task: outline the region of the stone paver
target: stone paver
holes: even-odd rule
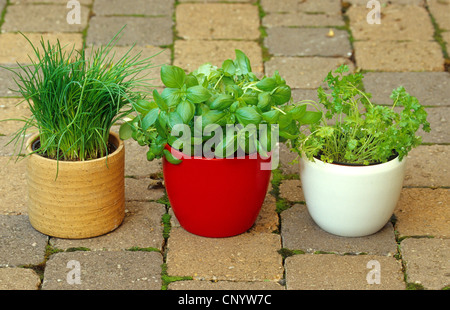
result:
[[[27,37],[35,47],[42,51],[41,42],[42,38],[46,42],[48,41],[52,44],[56,44],[58,39],[62,47],[64,47],[68,53],[74,48],[79,51],[83,48],[83,43],[82,34],[78,33],[61,33],[57,34],[49,33],[25,33],[26,39],[22,34],[14,33],[2,33],[0,36],[0,46],[2,47],[0,50],[0,64],[14,64],[18,62],[22,64],[27,64],[31,62],[30,58],[36,62],[36,58],[33,48],[27,40]]]
[[[40,277],[34,271],[30,269],[20,268],[0,268],[0,290],[38,290],[41,283]]]
[[[15,75],[8,70],[9,69],[0,68],[0,97],[18,97],[20,93],[17,93],[18,88],[14,80]],[[5,65],[5,67],[10,68],[17,68],[17,65],[9,64],[10,65]]]
[[[9,121],[0,121],[0,134],[5,135],[10,135],[14,133],[23,127],[23,122],[15,120],[22,119],[30,116],[31,112],[29,111],[28,104],[20,98],[0,98],[0,110],[1,120],[7,120],[12,119]],[[2,146],[0,143],[0,149]]]
[[[286,80],[287,84],[294,88],[315,89],[324,84],[323,81],[329,71],[337,69],[341,64],[347,64],[352,71],[354,67],[348,59],[340,57],[333,58],[323,57],[274,57],[265,63],[265,71],[266,75],[273,75],[274,71],[279,71],[279,74]]]
[[[450,164],[448,160],[448,155],[450,151],[450,145],[423,145],[412,150],[409,154],[407,158],[406,174],[405,175],[404,186],[421,187],[446,187],[450,186]]]
[[[106,44],[111,41],[116,34],[125,26],[121,33],[121,37],[116,46],[129,46],[133,44],[142,45],[164,46],[172,44],[173,40],[172,27],[173,23],[171,17],[134,17],[116,16],[112,17],[98,16],[93,16],[90,21],[86,39],[86,45],[95,45]]]
[[[393,228],[391,223],[386,224],[386,226],[378,232],[372,235],[364,237],[347,238],[333,235],[324,231],[316,224],[308,213],[306,205],[297,204],[281,213],[281,228],[283,240],[283,247],[292,250],[301,250],[308,253],[321,252],[331,252],[341,254],[345,254],[349,253],[354,254],[364,253],[371,254],[392,256],[398,251]]]
[[[442,238],[448,238],[450,235],[450,190],[442,188],[437,189],[423,188],[404,188],[401,195],[398,205],[394,213],[396,217],[395,227],[401,237],[406,236],[432,236]]]
[[[90,252],[81,251],[76,252],[58,253],[51,256],[46,265],[42,287],[43,290],[161,290],[161,272],[162,256],[159,252],[129,251],[100,251]],[[76,278],[80,280],[80,285],[75,282]],[[75,265],[69,264],[71,261],[75,261]]]
[[[313,14],[302,12],[286,12],[284,13],[269,13],[264,16],[262,20],[262,25],[269,28],[272,27],[319,27],[345,26],[345,22],[340,14]]]
[[[401,268],[401,263],[392,257],[388,257],[369,255],[347,256],[340,256],[332,254],[325,254],[315,255],[305,254],[303,255],[295,255],[286,259],[286,281],[288,290],[405,290],[405,285]]]
[[[219,40],[215,41],[207,40],[178,40],[175,42],[174,53],[174,65],[184,68],[186,71],[191,72],[207,62],[213,65],[220,67],[226,59],[235,59],[235,49],[241,49],[250,59],[253,72],[262,74],[264,70],[261,47],[256,42],[250,41]]]
[[[7,214],[12,215],[27,214],[27,193],[28,195],[26,177],[26,159],[16,161],[17,157],[0,156],[0,176],[8,176],[8,182],[0,182],[0,214]]]
[[[189,233],[178,226],[171,230],[167,248],[167,271],[169,276],[189,276],[199,280],[255,281],[272,280],[276,281],[281,279],[283,275],[283,269],[281,256],[277,252],[280,248],[281,243],[279,235],[268,233],[245,233],[234,237],[218,239],[201,237]]]
[[[187,39],[235,39],[254,40],[259,38],[259,20],[258,9],[255,5],[247,4],[208,3],[207,3],[197,4],[181,4],[176,7],[176,15],[177,23],[176,27],[178,36]]]
[[[82,32],[87,26],[89,14],[89,9],[85,6],[80,6],[81,14],[80,12],[81,24],[69,24],[67,21],[67,16],[70,10],[66,8],[67,2],[64,4],[36,4],[16,3],[18,4],[8,6],[7,10],[8,14],[6,14],[4,23],[2,26],[2,31],[11,32],[21,31],[22,32]],[[33,19],[29,17],[33,15]]]
[[[190,280],[186,281],[177,281],[169,284],[168,289],[171,290],[223,290],[227,291],[232,290],[240,290],[238,291],[251,290],[257,291],[266,290],[282,290],[285,288],[278,283],[273,281],[251,282],[220,281],[215,282],[211,281],[205,281]]]
[[[45,249],[47,245],[48,237],[36,231],[29,222],[28,216],[22,215],[0,215],[0,244],[0,267],[17,267],[27,265],[36,265],[44,262]]]
[[[286,0],[282,1],[276,0],[261,0],[261,5],[266,12],[288,12],[292,11],[297,12],[322,13],[331,13],[338,14],[341,10],[341,6],[338,1],[330,0],[324,0],[320,1],[312,0]]]
[[[450,30],[450,1],[446,0],[427,0],[427,2],[430,12],[435,19],[437,23],[441,29]]]
[[[406,91],[417,98],[422,105],[429,106],[450,106],[450,73],[446,72],[369,72],[364,75],[364,86],[366,91],[372,94],[372,99],[374,103],[385,105],[392,105],[392,101],[390,97],[392,90],[400,86],[405,87]]]
[[[130,0],[126,1],[126,5],[122,5],[124,4],[123,0],[96,0],[94,3],[93,10],[94,14],[98,16],[119,15],[141,15],[150,16],[173,15],[173,8],[174,0]]]
[[[79,248],[82,247],[92,250],[123,250],[130,249],[134,247],[143,248],[153,248],[161,250],[164,240],[162,234],[163,227],[161,222],[162,216],[165,212],[165,207],[160,204],[152,202],[147,203],[143,202],[127,202],[125,207],[126,209],[126,215],[123,223],[114,231],[108,234],[94,238],[77,240],[53,238],[49,241],[51,245],[59,249]]]
[[[275,56],[312,56],[349,57],[352,53],[347,31],[341,30],[334,30],[334,36],[327,36],[329,29],[325,28],[291,28],[277,27],[267,29],[267,37],[265,40],[265,45],[267,46],[270,53]]]
[[[393,43],[388,41],[354,41],[356,64],[359,68],[366,70],[394,72],[399,71],[444,71],[444,60],[441,48],[437,42],[427,41],[402,41]]]
[[[279,188],[280,192],[280,198],[286,199],[287,200],[291,202],[304,202],[305,200],[301,186],[301,181],[299,180],[285,180],[283,181],[282,181]],[[299,173],[299,169],[295,172]]]
[[[401,242],[400,246],[403,260],[406,265],[406,272],[407,282],[410,283],[420,284],[426,289],[439,290],[449,285],[450,259],[450,239],[433,239],[423,238],[419,239],[411,238],[407,238]]]

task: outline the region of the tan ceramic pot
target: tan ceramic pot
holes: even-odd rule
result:
[[[71,239],[79,239],[95,237],[105,234],[114,230],[122,223],[125,213],[124,167],[125,161],[125,152],[124,145],[117,134],[111,133],[110,140],[118,149],[106,157],[94,160],[77,162],[57,161],[34,154],[30,155],[27,162],[27,178],[29,198],[28,205],[28,214],[31,225],[37,230],[44,234],[55,237]],[[31,147],[33,142],[37,140],[39,136],[35,135],[28,142],[28,152],[32,152]]]

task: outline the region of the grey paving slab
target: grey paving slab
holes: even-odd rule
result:
[[[41,283],[40,277],[32,269],[20,268],[0,268],[0,290],[4,291],[7,290],[38,290]]]
[[[353,71],[354,67],[349,59],[341,57],[274,57],[265,63],[265,71],[266,75],[273,75],[274,71],[279,71],[279,74],[286,80],[287,84],[291,86],[291,88],[316,89],[320,86],[325,84],[323,81],[329,71],[337,69],[341,64],[346,64],[350,67],[350,71]]]
[[[67,4],[68,0],[10,0],[9,2],[12,4],[17,4],[21,3],[34,4],[44,3],[57,4]],[[91,5],[94,0],[76,0],[82,5]]]
[[[408,154],[407,159],[404,186],[413,187],[446,187],[450,186],[450,163],[448,160],[450,149],[450,145],[423,145],[414,149]]]
[[[16,267],[26,265],[36,265],[42,263],[44,260],[45,251],[48,241],[48,237],[36,231],[31,225],[26,215],[0,215],[0,267]]]
[[[438,290],[442,289],[450,284],[449,278],[450,266],[450,239],[435,239],[423,238],[419,239],[411,238],[407,238],[401,242],[400,246],[403,260],[405,264],[407,282],[422,285],[425,289]]]
[[[301,180],[283,180],[280,185],[279,188],[279,197],[287,200],[290,202],[304,202],[305,200],[302,189],[301,184]],[[299,167],[297,164],[298,171],[297,172],[297,176],[299,173]]]
[[[280,285],[278,282],[272,281],[245,282],[225,281],[208,281],[188,280],[186,281],[178,281],[170,283],[168,287],[169,290],[233,290],[237,290],[241,291],[250,290],[260,291],[267,290],[284,290],[284,286]],[[270,302],[270,299],[267,300]]]
[[[433,108],[429,107],[431,108],[426,108],[428,115],[427,119],[430,123],[432,129],[430,133],[427,133],[422,130],[418,131],[418,135],[422,137],[424,143],[450,143],[450,107],[437,107]]]
[[[277,281],[283,278],[283,267],[281,255],[277,252],[281,247],[280,235],[269,233],[246,233],[228,238],[207,238],[194,235],[189,233],[180,227],[172,227],[167,246],[167,272],[169,276],[190,276],[197,280],[256,281]]]
[[[165,15],[170,17],[173,13],[174,0],[95,0],[93,7],[93,13],[98,16],[119,15],[134,15],[157,16]]]
[[[389,4],[393,4],[412,5],[417,5],[421,6],[425,4],[425,0],[378,0],[379,3],[383,5]],[[348,3],[354,5],[361,5],[366,6],[368,1],[366,0],[347,0]]]
[[[430,189],[432,188],[404,188],[400,197],[399,202],[394,212],[396,220],[395,224],[395,228],[398,233],[399,237],[414,236],[428,236],[440,238],[448,238],[450,235],[450,226],[448,222],[450,218],[450,189],[446,188]]]
[[[18,97],[19,95],[16,91],[18,89],[15,82],[14,81],[15,75],[7,69],[3,68],[0,68],[0,97]],[[3,65],[4,64],[1,65],[10,68],[16,68],[17,66],[18,65],[11,64],[7,64]]]
[[[405,87],[406,91],[417,98],[422,105],[429,106],[450,106],[450,73],[446,72],[369,72],[364,75],[364,86],[366,91],[372,94],[372,101],[378,104],[390,105],[394,104],[390,97],[392,90],[400,86]]]
[[[80,6],[80,24],[74,23],[72,24],[68,23],[67,18],[69,11],[66,6],[67,2],[64,4],[30,4],[18,3],[8,7],[2,27],[2,31],[11,32],[15,32],[19,31],[24,32],[81,32],[87,27],[89,15],[89,8],[85,6]]]
[[[305,12],[285,12],[281,13],[268,13],[263,17],[262,21],[262,25],[267,28],[276,27],[323,27],[340,26],[344,26],[345,24],[343,17],[339,14],[329,14],[325,13],[317,14],[312,14]]]
[[[352,50],[348,37],[347,31],[341,30],[333,30],[333,35],[328,37],[329,29],[325,28],[298,28],[276,27],[267,29],[267,36],[265,40],[265,45],[273,56],[312,56],[347,57],[351,56]]]
[[[114,231],[108,234],[94,238],[74,240],[55,238],[50,238],[50,244],[56,248],[65,250],[71,248],[77,248],[84,247],[93,250],[126,250],[134,247],[143,248],[153,248],[161,250],[164,242],[163,235],[162,215],[165,213],[165,206],[154,202],[131,202],[127,201],[125,206],[126,210],[126,216],[121,226]]]
[[[290,148],[283,143],[282,143],[278,146],[280,146],[279,152],[280,156],[279,167],[283,174],[299,174],[299,168],[298,163],[294,162],[297,160],[298,155],[297,153],[290,150]]]
[[[111,252],[105,251],[80,251],[76,252],[57,253],[51,256],[46,265],[42,287],[43,290],[161,290],[161,271],[162,257],[160,253],[156,252],[134,251],[115,251]]]
[[[387,257],[371,255],[342,256],[331,254],[320,254],[318,255],[304,254],[291,256],[286,259],[286,288],[289,290],[404,290],[406,287],[404,283],[401,263],[392,257]]]
[[[297,204],[281,213],[281,231],[283,247],[293,250],[301,250],[308,253],[320,251],[331,252],[341,254],[351,253],[356,254],[363,253],[379,255],[386,255],[393,256],[397,251],[397,246],[393,227],[391,223],[386,224],[386,226],[378,232],[370,236],[350,238],[337,236],[328,233],[322,230],[313,220],[308,213],[306,205]]]
[[[142,17],[116,16],[112,17],[98,16],[93,16],[90,21],[86,39],[86,45],[99,45],[106,44],[125,26],[121,34],[121,39],[117,42],[116,46],[130,46],[134,44],[141,45],[165,46],[173,43],[172,24],[173,26],[172,17]]]

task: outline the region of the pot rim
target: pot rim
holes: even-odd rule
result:
[[[116,155],[123,151],[124,147],[124,142],[120,138],[119,134],[113,131],[110,131],[110,135],[109,140],[113,139],[113,142],[118,141],[118,145],[114,144],[116,146],[116,150],[110,154],[97,159],[81,161],[70,161],[51,159],[40,155],[36,153],[32,150],[32,144],[39,138],[40,134],[38,133],[33,134],[27,141],[27,148],[28,156],[37,156],[43,160],[54,162],[58,162],[59,164],[72,165],[83,163],[95,163],[99,161],[104,161],[104,160]]]
[[[399,156],[397,156],[391,160],[386,162],[373,165],[348,165],[331,163],[327,163],[320,160],[316,158],[312,161],[302,154],[301,159],[304,163],[309,165],[314,166],[319,169],[331,171],[338,173],[341,172],[364,173],[385,171],[393,169],[397,166],[405,164],[406,158],[401,161],[399,160]]]
[[[254,159],[269,160],[272,158],[272,153],[274,152],[268,152],[266,153],[270,155],[267,158],[263,157],[257,152],[243,156],[235,156],[227,158],[228,157],[222,158],[218,158],[214,157],[212,158],[208,158],[203,156],[199,156],[193,155],[195,156],[185,154],[178,150],[174,148],[167,143],[164,147],[170,152],[171,152],[174,157],[178,159],[189,160],[197,160],[214,161],[218,161],[218,162],[226,160],[239,159],[250,160]]]

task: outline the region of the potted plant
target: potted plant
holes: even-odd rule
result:
[[[295,149],[300,155],[300,172],[303,190],[308,210],[314,221],[324,230],[336,235],[354,237],[370,235],[378,231],[385,226],[391,217],[398,201],[403,184],[406,158],[409,151],[421,143],[421,137],[415,135],[421,127],[425,132],[430,132],[430,125],[427,121],[427,114],[416,98],[408,94],[403,87],[394,89],[391,96],[393,106],[383,106],[374,104],[370,100],[371,95],[363,91],[363,73],[346,74],[348,67],[344,65],[337,69],[334,76],[330,71],[325,80],[331,92],[327,94],[321,86],[318,90],[319,103],[325,108],[322,120],[309,126],[307,131],[301,133],[295,143]]]
[[[141,145],[150,147],[146,159],[162,158],[165,184],[170,204],[181,226],[191,233],[208,237],[227,237],[243,233],[254,225],[267,191],[273,165],[275,164],[276,142],[294,139],[299,133],[299,124],[309,124],[320,120],[321,112],[306,111],[306,105],[292,105],[291,89],[277,72],[271,77],[257,78],[251,69],[250,61],[242,51],[236,50],[236,60],[225,60],[220,68],[206,63],[187,75],[182,68],[164,65],[161,69],[161,79],[166,87],[160,95],[155,89],[152,100],[139,100],[134,106],[139,115],[121,126],[122,139],[133,138]]]
[[[152,66],[149,59],[140,59],[140,55],[130,56],[131,50],[113,64],[113,48],[118,39],[117,34],[107,46],[92,50],[92,55],[88,58],[83,51],[78,51],[61,46],[59,41],[55,44],[41,40],[40,48],[36,47],[29,41],[35,52],[36,60],[29,65],[19,65],[15,68],[9,68],[15,75],[19,93],[28,104],[32,117],[23,120],[24,126],[15,135],[11,141],[16,144],[16,151],[20,155],[25,147],[27,152],[28,212],[30,222],[35,229],[50,236],[75,239],[94,237],[110,232],[121,224],[124,217],[124,146],[117,133],[111,132],[111,127],[120,119],[132,111],[131,104],[142,96],[134,89],[147,83],[142,79],[136,79],[135,75]],[[30,128],[36,128],[37,132],[26,142]]]

